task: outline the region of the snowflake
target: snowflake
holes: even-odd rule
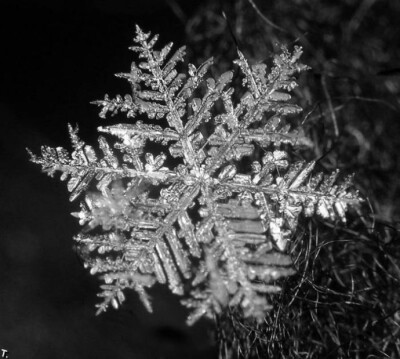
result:
[[[212,57],[197,68],[189,63],[187,73],[180,73],[177,68],[184,58],[185,48],[180,48],[170,56],[172,43],[157,51],[153,49],[159,36],[145,33],[137,26],[133,51],[138,53],[139,63],[132,63],[130,72],[117,75],[128,80],[132,87],[132,94],[94,102],[101,107],[100,117],[123,112],[132,122],[97,128],[101,132],[117,139],[113,146],[102,136],[98,138],[101,156],[78,137],[78,128],[68,127],[74,152],[70,154],[63,148],[42,147],[41,156],[31,155],[31,159],[50,175],[60,170],[62,181],[66,179],[71,201],[84,194],[80,212],[74,213],[84,230],[75,237],[86,266],[92,274],[99,274],[105,283],[101,285],[103,302],[98,305],[98,313],[106,310],[110,304],[116,308],[125,300],[124,290],[130,288],[137,292],[147,309],[151,311],[151,304],[146,289],[157,282],[167,284],[173,293],[183,296],[182,303],[192,309],[188,322],[193,323],[202,316],[212,317],[228,306],[240,307],[246,317],[261,320],[271,307],[267,296],[281,290],[277,279],[294,274],[287,246],[297,227],[300,214],[345,222],[345,213],[349,207],[358,205],[361,200],[357,192],[351,190],[352,177],[337,183],[338,172],[324,177],[321,173],[313,174],[315,162],[292,162],[288,151],[311,142],[302,136],[301,129],[292,129],[286,118],[300,113],[302,109],[293,102],[290,93],[297,87],[296,74],[308,68],[299,62],[302,50],[296,46],[291,54],[286,48],[275,57],[269,73],[265,64],[250,65],[239,50],[235,75],[242,73],[242,83],[234,86],[234,71],[229,71],[216,78],[205,76],[213,62]],[[155,148],[164,148],[165,152],[153,153]],[[96,183],[97,191],[92,191],[91,184]],[[147,119],[146,124],[136,118]]]

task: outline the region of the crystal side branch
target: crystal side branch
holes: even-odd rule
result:
[[[350,206],[357,206],[361,200],[357,192],[351,190],[351,176],[338,183],[336,172],[328,176],[313,173],[315,162],[291,162],[288,151],[308,142],[301,134],[301,129],[292,129],[285,118],[300,113],[302,109],[291,101],[290,92],[297,87],[296,74],[308,68],[299,62],[302,50],[296,46],[292,54],[285,48],[275,57],[270,72],[263,63],[250,66],[240,50],[235,62],[242,76],[242,84],[233,88],[233,71],[226,72],[217,78],[207,77],[208,70],[213,63],[211,58],[197,68],[189,63],[187,73],[178,72],[178,65],[184,60],[185,48],[180,48],[171,55],[172,43],[158,51],[154,49],[159,35],[152,36],[137,27],[133,50],[138,54],[139,63],[133,62],[129,73],[116,75],[128,80],[132,87],[132,94],[94,102],[101,107],[100,117],[121,112],[134,121],[129,123],[97,128],[100,132],[117,140],[112,147],[103,135],[98,140],[101,152],[97,152],[78,137],[78,128],[68,127],[73,148],[71,155],[63,148],[42,147],[41,157],[30,153],[32,160],[51,176],[58,171],[67,183],[71,201],[84,194],[80,212],[73,213],[86,228],[75,237],[86,266],[92,274],[99,274],[104,282],[99,295],[104,301],[98,305],[98,312],[106,310],[110,304],[116,308],[124,301],[124,290],[129,288],[137,292],[147,309],[151,312],[151,302],[146,290],[157,282],[167,284],[173,293],[184,296],[181,302],[192,310],[187,322],[193,323],[202,316],[212,317],[228,306],[240,307],[246,317],[261,320],[270,307],[268,296],[280,291],[278,279],[294,274],[291,260],[286,248],[298,225],[299,216],[320,216],[327,219],[346,221],[345,213]],[[166,148],[164,153],[145,152],[150,143]],[[252,161],[251,170],[245,170],[244,160]],[[134,119],[138,117],[148,120],[148,125]],[[101,230],[91,231],[98,226]]]

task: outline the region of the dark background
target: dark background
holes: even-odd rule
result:
[[[129,93],[129,83],[115,77],[114,73],[127,72],[135,55],[129,50],[137,23],[145,30],[161,34],[159,46],[174,40],[176,48],[186,43],[194,55],[190,60],[198,66],[201,56],[215,56],[218,65],[235,55],[235,46],[219,11],[222,2],[241,49],[248,56],[255,52],[260,56],[257,61],[267,59],[277,42],[303,45],[303,61],[312,67],[297,96],[311,106],[303,113],[312,115],[306,122],[314,142],[314,158],[329,154],[323,161],[328,170],[339,167],[343,173],[356,172],[355,184],[374,209],[375,233],[364,242],[356,238],[354,244],[343,251],[340,242],[319,261],[326,270],[319,270],[320,279],[312,277],[322,287],[339,259],[344,267],[350,261],[357,264],[352,271],[342,275],[360,287],[374,285],[360,299],[360,303],[368,302],[370,307],[344,306],[337,312],[326,311],[322,304],[318,310],[318,321],[310,314],[317,307],[307,308],[306,301],[292,307],[295,320],[289,322],[289,349],[300,343],[299,351],[313,356],[321,347],[336,358],[337,347],[331,334],[332,326],[340,331],[340,338],[351,347],[352,340],[366,348],[364,353],[394,353],[392,335],[399,327],[386,324],[388,313],[398,313],[398,279],[387,273],[397,273],[399,220],[400,132],[399,5],[391,0],[289,1],[256,1],[263,14],[288,31],[280,31],[266,24],[247,1],[227,0],[155,0],[9,0],[0,2],[0,349],[8,349],[10,358],[173,358],[217,358],[217,352],[212,335],[213,324],[204,320],[189,329],[185,324],[186,312],[166,288],[157,285],[152,291],[154,314],[147,313],[135,294],[130,292],[126,302],[119,311],[112,310],[96,318],[94,305],[98,302],[98,281],[85,270],[74,251],[72,237],[81,229],[70,213],[78,210],[78,201],[70,204],[65,184],[42,174],[39,167],[29,162],[26,147],[38,154],[41,145],[70,147],[66,123],[79,124],[81,139],[96,146],[96,128],[111,121],[98,119],[99,109],[89,103],[104,96]],[[328,103],[322,87],[322,75],[326,76],[327,86],[333,102],[338,108],[338,121],[341,134],[333,151],[329,150],[333,134],[332,119],[323,113]],[[374,260],[388,270],[382,277],[368,270]],[[187,21],[195,12],[207,19],[190,28]],[[319,292],[304,290],[306,298],[320,297]],[[326,303],[334,302],[336,298],[326,297]],[[208,9],[199,10],[203,3],[208,3]],[[326,240],[331,242],[331,232],[327,232]],[[193,31],[188,37],[184,27]],[[393,259],[393,266],[387,258],[388,253]],[[253,26],[241,26],[243,20]],[[123,116],[114,121],[125,121]],[[348,239],[344,231],[341,238]],[[245,336],[241,326],[239,332]]]
[[[161,43],[175,41],[177,45],[183,45],[185,20],[196,8],[200,1],[126,0],[83,0],[79,2],[47,0],[0,2],[0,44],[1,48],[0,87],[0,157],[0,349],[8,350],[10,359],[31,358],[133,358],[216,358],[211,332],[212,324],[204,320],[190,329],[185,324],[186,313],[180,306],[177,298],[169,294],[168,289],[157,287],[152,290],[154,314],[147,313],[135,294],[130,294],[126,303],[119,311],[112,310],[96,318],[94,304],[99,301],[96,295],[99,283],[82,266],[72,248],[72,236],[79,231],[79,224],[69,213],[78,209],[78,203],[69,203],[65,184],[41,174],[39,167],[29,163],[25,147],[38,154],[41,145],[69,147],[66,123],[79,124],[81,137],[92,144],[96,137],[96,127],[101,124],[97,115],[99,110],[88,102],[104,97],[105,92],[113,95],[130,91],[126,82],[114,77],[114,73],[128,71],[134,54],[126,49],[131,46],[136,22],[145,30],[161,34]]]

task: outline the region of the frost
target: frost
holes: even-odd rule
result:
[[[217,78],[206,77],[213,60],[209,59],[197,68],[190,63],[187,72],[179,72],[185,55],[185,47],[180,48],[171,55],[172,43],[158,51],[154,50],[158,36],[152,37],[137,26],[134,50],[141,62],[132,64],[130,72],[117,75],[128,80],[132,87],[132,94],[94,101],[101,108],[100,117],[106,118],[108,114],[125,113],[130,123],[99,127],[99,151],[84,143],[78,136],[78,128],[68,127],[73,149],[71,155],[63,148],[42,147],[41,157],[30,153],[31,159],[50,175],[59,171],[63,180],[68,179],[67,186],[71,201],[84,196],[80,211],[73,214],[85,228],[74,238],[81,250],[86,268],[103,279],[100,296],[104,301],[97,306],[100,313],[111,305],[116,309],[125,301],[124,290],[131,289],[136,291],[147,309],[151,311],[151,301],[145,290],[157,282],[167,284],[173,293],[186,296],[182,303],[193,310],[187,321],[191,324],[203,316],[212,317],[228,306],[240,307],[245,316],[261,320],[271,307],[266,296],[280,291],[278,279],[294,274],[287,248],[296,230],[300,214],[344,221],[347,209],[360,203],[361,199],[357,193],[349,189],[353,180],[349,178],[338,184],[336,172],[328,177],[313,173],[315,162],[290,162],[288,154],[280,145],[300,146],[307,142],[300,129],[292,130],[286,118],[303,110],[292,101],[290,92],[297,86],[296,74],[308,68],[298,62],[302,51],[297,46],[291,54],[285,47],[280,55],[276,55],[270,72],[263,63],[251,66],[239,50],[234,71],[241,71],[243,88],[232,88],[233,71],[226,72]],[[245,171],[241,160],[251,159],[251,172]],[[164,149],[156,153],[148,152],[151,142]],[[145,124],[136,117],[157,120],[159,125]],[[254,156],[257,148],[262,150],[263,156]],[[239,99],[234,93],[244,93]]]

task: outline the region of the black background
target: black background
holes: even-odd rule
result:
[[[182,309],[177,299],[164,288],[158,287],[152,290],[154,314],[147,313],[135,294],[129,294],[126,304],[118,311],[112,310],[96,318],[94,305],[97,301],[98,282],[82,266],[72,248],[72,236],[79,231],[79,224],[69,213],[78,209],[78,203],[69,203],[65,184],[41,174],[39,168],[29,162],[26,147],[38,153],[41,145],[68,147],[67,123],[79,124],[81,137],[94,145],[97,126],[103,124],[97,116],[98,110],[90,101],[103,98],[104,94],[126,93],[130,90],[125,82],[114,77],[114,73],[128,71],[134,54],[127,49],[131,45],[136,22],[145,30],[161,34],[161,44],[174,40],[178,46],[184,43],[184,19],[173,10],[177,3],[185,16],[190,16],[200,2],[187,0],[170,2],[159,0],[83,0],[78,3],[54,0],[0,2],[0,43],[1,49],[0,84],[0,157],[0,349],[8,350],[10,359],[29,358],[188,358],[216,357],[211,331],[211,323],[204,321],[189,329],[185,324],[186,312]]]

